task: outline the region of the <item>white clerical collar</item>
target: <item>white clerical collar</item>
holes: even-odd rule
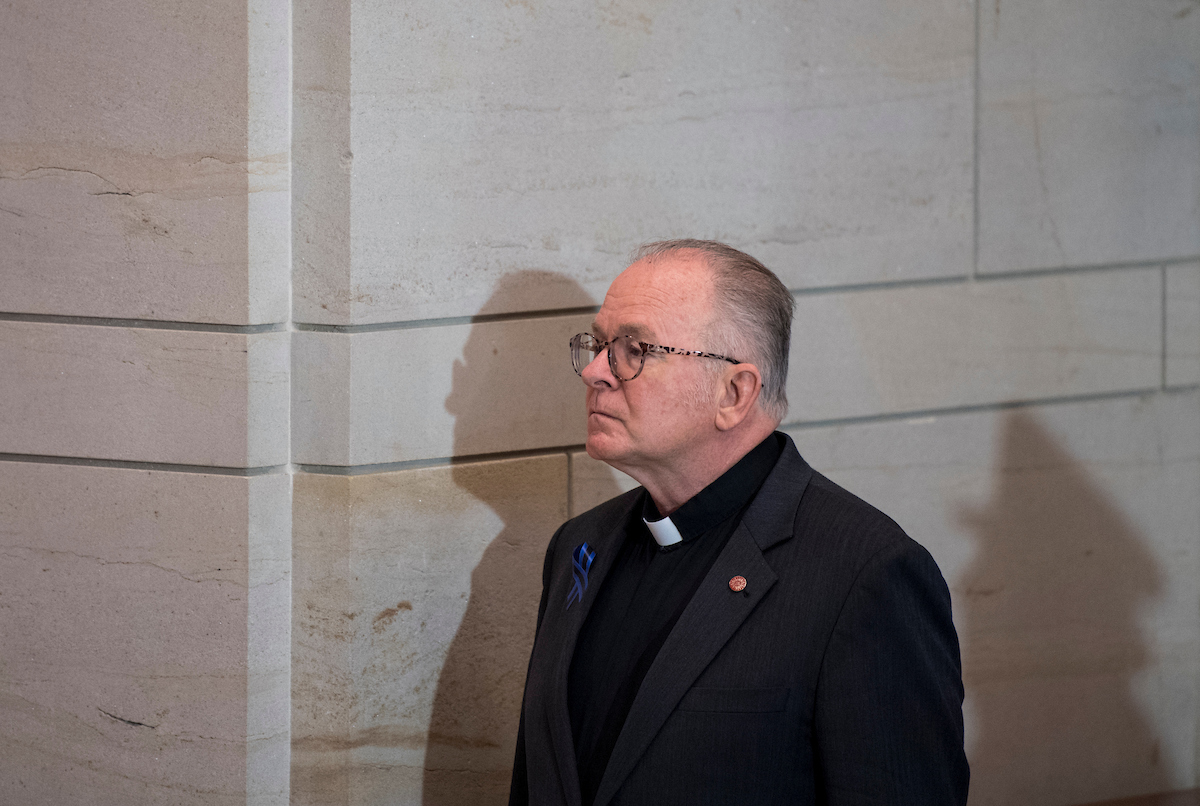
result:
[[[650,531],[657,544],[661,547],[666,547],[681,542],[683,539],[678,529],[668,516],[656,521],[649,521],[643,518],[643,521]]]

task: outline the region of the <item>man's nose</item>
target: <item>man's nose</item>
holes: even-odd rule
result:
[[[601,351],[593,359],[583,370],[581,376],[587,386],[598,388],[602,386],[613,388],[620,382],[612,373],[609,364],[608,347]]]

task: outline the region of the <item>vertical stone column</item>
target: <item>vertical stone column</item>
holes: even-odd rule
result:
[[[283,804],[287,801],[291,485],[289,473],[289,6],[277,0],[224,0],[202,4],[117,0],[103,4],[12,3],[1,13],[0,72],[5,109],[0,121],[0,467],[0,743],[0,802],[30,804],[95,803]]]

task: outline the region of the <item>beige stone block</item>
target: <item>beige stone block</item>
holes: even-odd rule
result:
[[[292,177],[293,197],[293,246],[294,254],[293,289],[295,318],[299,321],[322,322],[349,322],[351,192],[350,181],[352,167],[350,97],[351,73],[350,39],[351,0],[322,0],[315,2],[299,1],[292,4],[294,48],[293,56],[294,74],[292,120],[294,164]]]
[[[638,482],[626,474],[609,466],[603,462],[592,458],[585,451],[576,451],[569,454],[571,481],[571,517],[578,515],[620,494],[640,486]]]
[[[968,753],[972,767],[972,804],[1044,804],[1081,803],[1192,786],[1195,774],[1196,676],[1200,668],[1200,616],[1195,607],[1200,585],[1200,394],[1155,393],[1094,402],[1040,406],[791,430],[801,451],[815,467],[889,514],[934,554],[950,586],[963,655],[967,691]]]
[[[1185,0],[1156,0],[1134,3],[1117,0],[1008,0],[980,11],[979,268],[987,272],[1073,265],[1092,265],[1197,255],[1200,248],[1200,20]]]
[[[567,460],[565,454],[352,476],[300,474],[295,477],[292,692],[292,798],[297,804],[470,803],[502,802],[507,793],[525,672],[535,624],[545,546],[567,514]]]
[[[246,806],[286,806],[289,802],[291,736],[290,729],[290,687],[292,628],[291,587],[292,561],[292,485],[290,476],[281,473],[248,478],[248,552],[247,629]]]
[[[288,333],[230,334],[153,329],[12,322],[0,322],[0,360],[8,382],[0,385],[0,452],[237,467],[276,465],[288,462]]]
[[[285,475],[239,477],[0,461],[0,622],[3,673],[0,688],[0,801],[31,804],[68,803],[280,804],[287,803],[290,479]]]
[[[226,0],[198,5],[129,0],[79,6],[21,1],[6,11],[0,55],[0,78],[8,105],[0,124],[0,239],[6,246],[0,277],[5,288],[4,311],[28,313],[251,324],[286,319],[288,294],[288,19],[286,6],[266,0]]]
[[[293,460],[300,463],[344,466],[350,464],[352,379],[351,346],[356,336],[339,333],[297,331],[292,334],[291,418],[292,452]],[[428,413],[413,411],[417,417]]]
[[[1169,386],[1176,386],[1200,383],[1200,263],[1188,263],[1165,267],[1165,383]]]
[[[248,323],[285,322],[290,318],[291,252],[291,59],[293,51],[291,35],[291,3],[283,0],[245,0],[248,46],[246,170],[248,174],[248,194],[247,207]]]
[[[1161,272],[1155,268],[798,296],[789,387],[791,409],[787,423],[1156,387],[1161,383]],[[294,459],[309,465],[356,465],[578,445],[586,441],[582,384],[570,368],[566,345],[570,335],[588,328],[591,314],[349,333],[301,333],[296,340]]]
[[[1159,387],[1161,371],[1161,272],[1157,268],[1065,274],[1052,276],[799,296],[793,331],[788,389],[791,407],[786,423]]]
[[[569,337],[589,328],[591,313],[435,327],[402,328],[349,334],[317,332],[296,334],[294,462],[320,465],[371,464],[582,444],[586,436],[584,386],[569,363]]]
[[[297,262],[294,309],[298,321],[332,324],[383,322],[472,315],[490,298],[499,312],[574,307],[577,286],[599,299],[632,247],[643,240],[687,236],[725,239],[765,260],[793,287],[963,274],[970,269],[972,250],[974,7],[961,0],[768,2],[749,7],[697,2],[487,6],[453,2],[413,9],[361,0],[299,15],[303,26],[328,21],[327,36],[341,41],[297,54],[297,76],[312,75],[297,98],[297,137],[322,155],[310,178],[325,196],[302,222],[294,240],[313,255]],[[533,268],[551,273],[548,281],[508,286],[502,298],[493,297],[498,277]]]

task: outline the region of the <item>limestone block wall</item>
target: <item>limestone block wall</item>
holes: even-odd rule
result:
[[[288,801],[291,549],[289,257],[289,8],[272,0],[181,2],[113,0],[101,3],[15,2],[0,12],[0,490],[0,804],[284,804]]]
[[[563,512],[579,513],[633,484],[583,454],[582,388],[566,362],[566,338],[585,327],[629,249],[644,239],[689,235],[725,239],[766,260],[797,294],[788,430],[813,464],[891,513],[936,555],[951,585],[964,652],[974,804],[1067,804],[1196,785],[1200,571],[1200,390],[1200,27],[1189,3],[958,2],[549,4],[415,8],[346,0],[296,12],[293,455],[296,460],[292,799],[297,803],[503,803],[537,591],[538,552]]]
[[[504,802],[545,544],[559,523],[633,484],[584,454],[583,394],[565,352],[638,242],[675,236],[722,238],[776,269],[797,298],[787,430],[811,464],[886,511],[934,553],[951,587],[965,665],[972,804],[1066,805],[1200,784],[1200,16],[1193,0],[902,0],[706,3],[689,0],[404,4],[371,0],[225,0],[200,5],[113,0],[102,4],[13,3],[0,16],[0,590],[0,725],[0,804],[118,803],[479,804]]]

